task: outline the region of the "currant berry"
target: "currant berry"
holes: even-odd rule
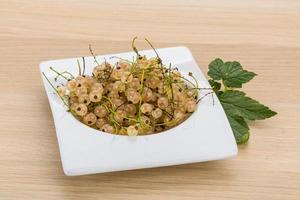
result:
[[[83,116],[87,114],[88,110],[87,106],[84,104],[77,104],[76,108],[75,106],[75,111],[78,116]]]
[[[112,133],[116,132],[115,131],[114,127],[109,124],[104,124],[101,129],[103,132]]]
[[[141,115],[141,120],[143,123],[144,124],[150,126],[151,122],[150,118],[144,115],[142,117]]]
[[[146,87],[145,87],[143,91],[142,97],[144,102],[148,102],[153,100],[153,93],[151,89]]]
[[[80,87],[75,90],[75,94],[78,96],[80,96],[86,94],[87,94],[87,87],[83,86],[81,87]]]
[[[165,97],[160,97],[159,99],[158,97],[157,103],[158,107],[162,109],[166,109],[167,108],[169,103],[168,104],[168,99]]]
[[[78,102],[86,105],[90,104],[91,100],[90,102],[89,95],[85,94],[82,95],[78,97]]]
[[[143,103],[140,108],[142,113],[147,114],[151,113],[152,109],[153,111],[154,106],[151,104],[147,103]]]
[[[151,112],[152,117],[156,119],[160,118],[161,117],[163,113],[161,109],[159,108],[157,108]]]
[[[91,102],[100,102],[102,98],[102,93],[101,92],[96,90],[97,91],[91,91],[89,95],[89,98]]]
[[[190,100],[186,102],[186,108],[187,112],[194,112],[196,109],[197,105],[195,101],[191,100]]]
[[[97,117],[98,117],[102,118],[106,116],[107,116],[108,112],[104,106],[100,105],[96,107],[95,106],[94,113]]]
[[[104,88],[103,87],[101,83],[96,82],[94,83],[93,83],[91,87],[91,91],[98,91],[102,93],[103,93]]]
[[[122,123],[124,119],[125,116],[126,118],[126,111],[122,110],[123,109],[118,109],[115,114],[114,117],[114,118],[118,123]]]
[[[69,91],[76,91],[74,90],[78,87],[76,87],[77,83],[76,85],[76,81],[77,80],[73,79],[69,81],[68,81],[66,85],[66,86]]]
[[[95,124],[97,128],[102,129],[103,125],[106,124],[107,124],[107,120],[103,118],[99,118],[99,120],[98,118]]]
[[[95,114],[93,113],[89,113],[83,117],[83,122],[88,125],[91,126],[95,124],[97,120],[97,118]]]
[[[124,110],[130,115],[135,115],[137,111],[136,106],[132,104],[127,104],[124,106]]]
[[[128,127],[127,130],[127,134],[130,136],[137,136],[138,134],[138,130],[136,126],[134,125],[132,125]]]
[[[64,86],[58,86],[57,91],[60,96],[65,96],[66,94],[66,87]]]

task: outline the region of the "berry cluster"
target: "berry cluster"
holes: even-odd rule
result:
[[[189,115],[195,111],[198,101],[198,87],[192,82],[182,76],[178,69],[165,66],[162,62],[159,56],[152,58],[148,58],[139,54],[134,45],[133,40],[133,49],[137,52],[137,57],[132,61],[121,59],[114,65],[106,61],[99,64],[91,49],[91,52],[97,64],[93,69],[92,75],[84,75],[84,70],[81,74],[81,68],[79,64],[79,74],[76,78],[66,72],[60,73],[51,68],[57,75],[67,80],[66,84],[57,86],[56,91],[63,101],[69,108],[69,110],[78,120],[91,127],[109,133],[133,136],[150,134],[163,131],[175,126],[184,121]],[[192,74],[188,74],[195,80]]]

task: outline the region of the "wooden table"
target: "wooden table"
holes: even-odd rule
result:
[[[299,199],[300,193],[300,107],[299,103],[300,93],[300,1],[294,0],[238,1],[234,0],[222,1],[177,0],[155,1],[147,2],[143,0],[107,2],[91,0],[87,1],[69,0],[62,2],[29,0],[25,1],[1,0],[0,5],[0,89],[0,199],[6,200],[15,199],[130,199],[252,199]],[[275,118],[251,124],[251,138],[248,144],[239,146],[239,153],[237,157],[227,160],[152,169],[139,170],[74,177],[67,177],[63,174],[53,122],[48,103],[41,80],[38,67],[39,61],[89,55],[88,44],[92,43],[97,54],[129,51],[131,39],[135,36],[147,37],[158,47],[184,45],[190,48],[202,70],[207,73],[207,64],[217,56],[227,60],[239,60],[245,68],[260,74],[243,89],[252,96],[268,105],[279,113]],[[138,42],[140,48],[148,48],[144,42]]]

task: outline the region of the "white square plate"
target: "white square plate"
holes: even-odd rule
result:
[[[108,134],[91,128],[76,120],[64,107],[62,103],[44,77],[43,78],[44,85],[47,94],[53,115],[63,168],[66,175],[80,175],[134,169],[155,167],[222,159],[231,157],[237,154],[237,146],[231,128],[221,105],[215,96],[213,105],[211,96],[208,96],[200,102],[196,111],[184,122],[178,126],[162,133],[145,136],[130,137]],[[189,50],[185,47],[171,47],[157,50],[160,56],[165,64],[171,63],[178,68],[185,76],[188,72],[192,72],[199,81],[202,87],[209,87],[208,83],[200,69],[193,58]],[[77,59],[82,62],[81,58],[66,59],[41,62],[40,67],[41,72],[44,72],[52,81],[55,75],[49,68],[51,66],[59,71],[68,71],[75,75],[78,71],[77,66]],[[111,56],[116,56],[131,60],[136,55],[132,52],[125,53],[97,56],[99,62],[105,59],[112,63],[116,62],[116,59],[110,59]],[[85,57],[86,63],[86,74],[91,74],[92,69],[95,65],[94,61],[92,57]],[[155,55],[151,49],[139,52],[143,55],[154,57]],[[200,93],[200,96],[205,94]]]

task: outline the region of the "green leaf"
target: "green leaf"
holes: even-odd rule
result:
[[[277,114],[277,113],[271,110],[266,106],[251,98],[246,96],[244,92],[230,90],[219,94],[219,99],[227,115],[232,116],[237,116],[250,120],[260,120],[264,119],[269,118]]]
[[[249,138],[249,128],[246,122],[243,118],[239,117],[234,117],[226,114],[233,132],[236,140],[237,144],[243,144],[247,142]]]
[[[277,113],[269,109],[268,107],[249,97],[247,97],[245,93],[240,91],[234,90],[231,88],[241,88],[243,84],[249,82],[256,74],[252,72],[247,71],[243,69],[240,63],[235,61],[231,62],[223,62],[221,59],[217,58],[209,64],[209,68],[208,75],[211,79],[209,81],[210,84],[215,93],[218,97],[227,116],[229,122],[234,134],[237,143],[240,144],[246,143],[249,139],[249,128],[247,124],[246,120],[260,120],[264,119],[269,118],[277,114]],[[223,84],[224,91],[221,89]]]
[[[225,63],[219,58],[217,58],[209,64],[209,69],[208,74],[212,79],[217,80],[222,80],[222,83],[223,81],[225,87],[236,88],[241,88],[243,83],[245,83],[251,80],[256,74],[243,69],[240,63],[235,61],[231,62],[225,62]]]

